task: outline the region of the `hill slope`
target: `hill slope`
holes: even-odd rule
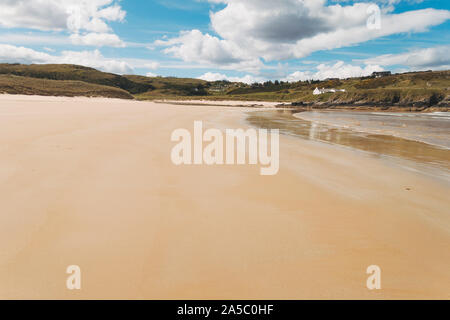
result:
[[[53,80],[24,77],[12,75],[0,75],[0,93],[32,95],[55,96],[65,96],[72,97],[77,96],[100,97],[128,99],[133,99],[133,96],[126,91],[118,88],[93,84],[80,81],[64,80]]]
[[[450,71],[441,71],[437,72],[423,72],[399,74],[381,78],[352,78],[344,80],[312,81],[307,81],[292,83],[274,82],[268,82],[264,84],[245,85],[225,91],[223,95],[240,99],[264,100],[294,102],[308,105],[393,105],[404,106],[427,107],[440,105],[448,107],[450,99]],[[345,89],[346,92],[327,93],[320,95],[313,95],[314,88]]]
[[[396,74],[381,78],[364,77],[360,78],[351,78],[344,80],[334,79],[322,81],[302,81],[291,83],[280,81],[250,84],[236,83],[225,81],[208,82],[203,80],[166,77],[149,77],[133,75],[118,75],[102,72],[92,68],[73,65],[36,65],[0,64],[0,75],[3,75],[1,85],[3,92],[27,93],[51,95],[103,95],[109,97],[137,98],[141,100],[170,99],[187,100],[191,99],[228,100],[275,101],[317,107],[342,106],[392,106],[409,107],[420,110],[432,107],[441,108],[450,108],[450,71],[422,72]],[[319,95],[313,95],[314,88],[345,89],[345,92],[332,92]],[[38,79],[56,82],[39,82]],[[10,76],[23,77],[18,79]]]
[[[189,96],[209,96],[207,89],[210,85],[207,81],[196,79],[183,78],[165,77],[153,77],[151,78],[142,76],[130,75],[124,76],[133,82],[151,86],[153,88],[147,92],[136,95],[137,98],[145,100],[176,96],[184,97]]]
[[[132,94],[142,93],[152,89],[152,86],[147,84],[134,82],[126,77],[110,73],[102,72],[92,68],[82,66],[61,64],[55,65],[32,65],[10,64],[0,64],[0,74],[9,74],[26,77],[35,78],[54,80],[72,80],[113,87],[122,89]]]

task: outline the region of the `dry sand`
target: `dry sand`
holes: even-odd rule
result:
[[[245,109],[213,107],[185,107],[139,102],[100,99],[0,96],[0,298],[61,299],[123,298],[128,299],[208,299],[269,298],[273,299],[344,298],[370,299],[387,298],[450,298],[450,214],[449,185],[354,151],[285,136],[281,136],[281,167],[278,176],[259,176],[259,167],[251,166],[175,167],[170,160],[170,134],[177,128],[192,129],[194,120],[203,120],[206,127],[245,127]],[[82,268],[82,291],[66,290],[66,266],[76,264]],[[366,288],[366,268],[374,263],[382,268],[382,290],[370,291]]]

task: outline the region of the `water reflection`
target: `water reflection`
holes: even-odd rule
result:
[[[347,146],[375,154],[379,156],[384,155],[392,156],[432,165],[450,171],[450,150],[437,147],[421,142],[409,140],[387,135],[363,133],[343,128],[339,128],[300,119],[292,115],[299,112],[294,110],[277,110],[275,111],[259,111],[249,112],[247,120],[250,124],[261,128],[274,129],[280,129],[281,133],[300,137],[306,139]]]
[[[295,116],[305,120],[360,131],[369,132],[373,134],[395,136],[408,140],[418,141],[444,148],[450,149],[450,113],[441,112],[427,113],[391,113],[343,111],[313,111],[297,113]]]

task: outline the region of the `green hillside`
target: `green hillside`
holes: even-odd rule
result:
[[[393,105],[425,108],[435,106],[449,107],[450,97],[450,71],[440,71],[436,72],[422,72],[397,74],[381,78],[364,77],[341,80],[336,79],[323,81],[302,81],[291,83],[280,81],[250,84],[236,83],[225,81],[208,82],[193,79],[159,78],[151,78],[132,76],[133,81],[151,84],[155,89],[134,96],[139,99],[158,99],[162,98],[179,100],[190,99],[224,100],[265,101],[276,101],[301,105],[329,106],[346,105],[372,105],[376,106]],[[327,93],[320,95],[313,95],[314,88],[337,89],[345,89],[345,92]]]
[[[300,81],[292,83],[280,81],[250,84],[222,81],[208,82],[203,80],[168,77],[149,77],[133,75],[117,75],[103,72],[87,67],[72,65],[36,65],[0,64],[0,74],[2,78],[0,92],[31,94],[60,95],[90,95],[93,91],[97,97],[101,92],[106,96],[133,98],[141,100],[171,99],[176,100],[192,100],[196,99],[219,100],[272,101],[319,107],[336,106],[402,106],[419,108],[438,107],[450,108],[450,71],[420,72],[396,74],[380,78],[366,77],[341,80],[333,79],[322,81]],[[314,88],[337,89],[345,89],[345,92],[326,93],[319,95],[313,95]],[[52,81],[50,87],[45,87],[46,83],[37,79]]]
[[[341,105],[366,104],[382,105],[412,105],[431,106],[441,104],[448,104],[450,95],[450,71],[441,71],[437,72],[423,72],[398,74],[380,78],[352,78],[344,80],[310,81],[300,81],[295,83],[277,82],[279,81],[249,85],[241,84],[238,88],[235,84],[231,84],[220,94],[210,95],[219,98],[230,98],[235,99],[292,102],[308,104]],[[313,95],[314,88],[337,89],[345,89],[346,92],[327,93],[320,95]]]
[[[189,96],[193,97],[204,96],[210,95],[207,90],[210,85],[207,81],[196,79],[192,79],[168,77],[152,77],[152,78],[141,76],[131,75],[127,75],[126,78],[133,82],[151,86],[153,88],[147,92],[136,95],[137,99],[149,100],[168,97],[184,97]]]
[[[89,83],[120,88],[132,94],[144,93],[153,88],[149,85],[135,82],[125,77],[115,74],[102,72],[92,68],[82,66],[61,64],[47,65],[42,65],[0,64],[0,74],[9,74],[26,77],[55,80],[72,80],[81,81]]]
[[[72,97],[79,96],[116,98],[125,99],[133,99],[133,96],[126,91],[118,88],[107,86],[98,85],[80,81],[64,80],[56,80],[42,79],[9,75],[0,75],[0,93],[31,95],[54,96],[63,96]]]

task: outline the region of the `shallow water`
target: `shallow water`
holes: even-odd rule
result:
[[[299,118],[310,121],[371,133],[396,136],[410,140],[415,140],[450,149],[450,113],[445,112],[425,113],[388,113],[366,112],[336,112],[325,111],[321,112],[302,112],[295,115]]]
[[[250,124],[261,128],[274,129],[280,129],[281,133],[295,136],[309,140],[325,142],[349,147],[371,153],[376,156],[389,156],[409,160],[433,169],[437,169],[448,176],[450,172],[450,149],[412,139],[407,139],[391,135],[389,129],[377,134],[371,132],[374,121],[389,123],[389,127],[393,127],[404,121],[411,124],[410,131],[417,136],[422,135],[417,130],[426,131],[419,124],[423,122],[423,126],[430,126],[430,121],[436,120],[436,127],[431,126],[435,138],[439,136],[440,144],[450,145],[449,137],[450,131],[450,119],[447,114],[443,115],[434,115],[438,119],[431,119],[432,115],[421,115],[411,120],[403,120],[407,118],[413,118],[409,113],[404,118],[398,114],[359,113],[353,112],[330,112],[315,112],[314,117],[325,117],[327,123],[316,122],[303,119],[311,117],[310,112],[305,113],[306,117],[297,111],[287,110],[277,110],[275,111],[261,111],[249,112],[247,120]],[[357,130],[352,126],[346,126],[342,124],[349,121],[359,121]],[[362,129],[366,123],[370,123],[366,131]],[[442,135],[435,134],[440,131]]]

